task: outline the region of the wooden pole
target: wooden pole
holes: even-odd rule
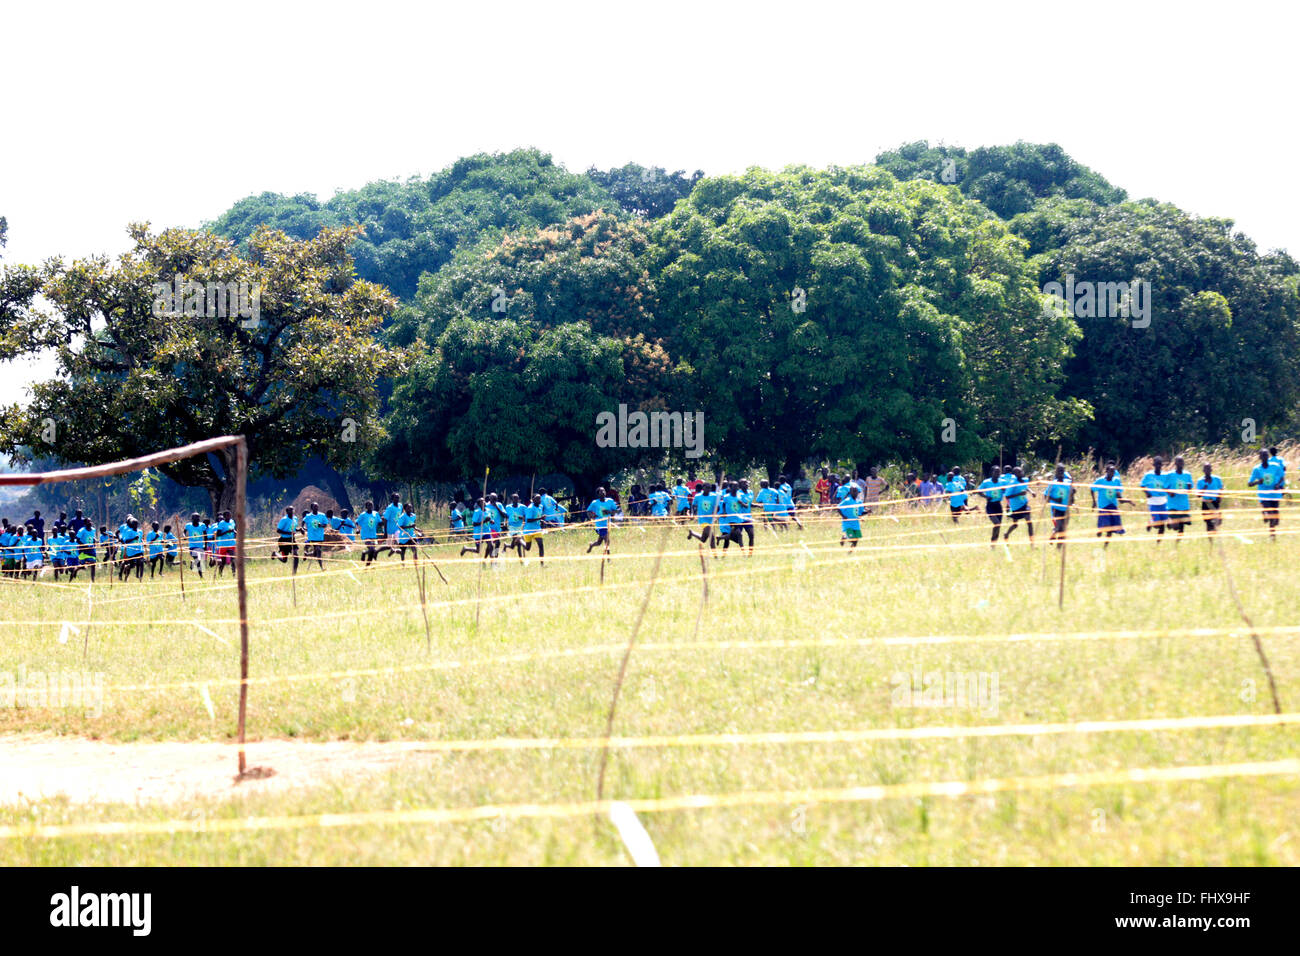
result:
[[[238,766],[241,777],[246,771],[245,741],[249,667],[249,643],[246,574],[246,540],[248,531],[246,511],[246,488],[248,448],[245,440],[241,435],[236,446],[235,518],[236,528],[236,573],[240,627],[240,688],[238,722],[238,737],[239,743]]]

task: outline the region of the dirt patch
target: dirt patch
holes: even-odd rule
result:
[[[210,742],[151,742],[117,743],[46,734],[0,735],[0,804],[24,804],[64,796],[75,803],[172,803],[198,798],[223,798],[252,793],[273,793],[321,785],[332,780],[388,771],[400,765],[431,759],[410,742],[393,743],[311,742],[276,740],[248,743],[246,750],[249,772],[237,782],[237,746]]]

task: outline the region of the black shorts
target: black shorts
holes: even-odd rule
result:
[[[1276,520],[1280,518],[1279,511],[1280,502],[1271,501],[1269,502],[1261,502],[1261,507],[1263,514],[1264,520]]]
[[[986,503],[986,512],[989,518],[994,525],[1000,525],[1005,510],[1003,503],[1000,499],[999,501],[990,501]]]
[[[1028,503],[1010,511],[1010,517],[1012,521],[1027,520],[1031,520],[1031,512]]]
[[[1057,533],[1063,533],[1066,529],[1068,521],[1068,512],[1059,512],[1052,511],[1053,530]]]
[[[1166,520],[1166,524],[1175,530],[1182,530],[1190,524],[1190,514],[1186,511],[1169,511]]]
[[[286,556],[295,553],[296,547],[292,539],[281,539],[279,542],[279,553]]]

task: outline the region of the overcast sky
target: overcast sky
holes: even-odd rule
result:
[[[1025,140],[1056,143],[1136,198],[1154,196],[1201,215],[1230,217],[1262,247],[1300,252],[1294,186],[1300,141],[1295,118],[1297,5],[1277,3],[958,3],[876,4],[659,2],[402,4],[262,3],[29,3],[6,6],[3,21],[4,142],[0,147],[0,214],[9,220],[8,263],[124,251],[126,223],[145,219],[157,227],[198,225],[246,195],[266,191],[332,193],[377,179],[428,175],[466,154],[535,145],[573,170],[637,163],[718,173],[795,163],[845,165],[870,162],[878,151],[917,139],[974,147]],[[18,401],[33,369],[9,367],[0,374],[0,401]]]

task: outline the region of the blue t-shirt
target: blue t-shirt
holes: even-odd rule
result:
[[[487,529],[485,519],[486,517],[484,509],[476,507],[472,514],[473,536],[475,540],[481,539]]]
[[[1169,472],[1166,476],[1166,488],[1172,492],[1169,496],[1168,506],[1170,510],[1179,512],[1188,510],[1190,506],[1187,491],[1193,487],[1194,480],[1190,472]]]
[[[697,515],[697,523],[702,525],[712,523],[718,496],[714,493],[698,493],[693,500],[694,507]]]
[[[594,499],[589,505],[587,510],[595,519],[594,527],[598,530],[608,528],[609,521],[608,516],[618,511],[618,505],[610,498]]]
[[[338,532],[350,541],[355,539],[357,527],[356,522],[350,517],[337,519],[339,523],[335,527]]]
[[[1210,493],[1216,491],[1221,491],[1223,487],[1222,480],[1216,475],[1212,475],[1208,481],[1203,477],[1196,481],[1195,486],[1201,499],[1216,504],[1219,502],[1221,496]]]
[[[752,508],[754,501],[754,495],[751,491],[745,490],[738,491],[738,496],[741,506],[739,524],[744,525],[748,525],[753,523],[752,514]]]
[[[1001,501],[1004,493],[1005,487],[1000,480],[995,480],[991,478],[985,478],[977,488],[976,491],[984,495],[989,502],[994,503]]]
[[[679,484],[672,489],[672,495],[674,500],[676,512],[681,513],[688,510],[690,502],[690,491],[685,485]]]
[[[464,529],[464,512],[459,508],[453,508],[450,514],[450,528],[454,531],[459,531]]]
[[[1028,503],[1028,481],[1013,475],[1004,474],[1000,480],[1006,487],[1005,495],[1008,509],[1012,511],[1018,510],[1026,507]]]
[[[1059,480],[1053,478],[1046,488],[1044,493],[1049,502],[1053,513],[1059,513],[1068,510],[1071,491],[1071,480],[1067,477]]]
[[[547,521],[558,526],[564,524],[564,512],[553,497],[548,494],[542,495],[542,507],[543,515]]]
[[[298,519],[295,517],[290,517],[286,515],[279,520],[276,527],[279,534],[283,537],[288,538],[298,529]],[[198,526],[206,531],[206,526]],[[187,533],[188,533],[191,526],[187,526]]]
[[[1101,477],[1094,481],[1092,488],[1096,495],[1098,509],[1112,509],[1117,507],[1122,488],[1122,478],[1117,474],[1111,478]]]
[[[1168,503],[1168,496],[1163,493],[1169,486],[1167,473],[1157,474],[1153,471],[1148,471],[1140,481],[1140,487],[1148,492],[1148,507],[1157,508],[1166,507]]]
[[[664,491],[657,490],[649,495],[652,516],[667,516],[667,512],[668,506],[672,499],[670,495]]]
[[[955,476],[951,481],[945,481],[942,486],[945,493],[951,496],[949,500],[950,505],[954,507],[961,507],[966,504],[969,496],[966,492],[967,486],[965,479],[961,476]]]
[[[378,529],[380,517],[378,513],[372,510],[364,512],[358,515],[357,523],[361,536],[363,540],[376,540],[378,536]]]
[[[525,506],[521,504],[512,504],[506,506],[506,510],[508,518],[508,526],[511,531],[517,531],[522,529],[524,521],[524,514]]]
[[[759,490],[754,500],[762,506],[765,513],[773,513],[780,509],[780,497],[778,493],[770,487],[764,487]]]
[[[842,518],[842,531],[861,531],[859,518],[865,510],[865,504],[859,500],[847,498],[842,500],[837,506]]]
[[[93,529],[87,526],[83,526],[78,530],[76,535],[77,541],[83,548],[90,547],[93,551],[93,547],[96,542],[96,534]]]
[[[314,513],[308,512],[302,517],[303,526],[307,533],[307,542],[312,543],[319,543],[324,541],[324,533],[328,523],[324,515],[318,512]]]
[[[390,504],[384,510],[383,515],[385,522],[385,533],[390,536],[396,534],[398,526],[398,519],[403,511],[402,507],[398,504]]]
[[[167,543],[166,550],[168,554],[173,555],[177,554],[177,537],[171,532],[166,532],[164,536],[164,541]]]
[[[416,519],[414,514],[404,513],[397,518],[397,528],[398,544],[404,544],[411,543],[415,537],[412,529],[415,527]]]
[[[524,507],[524,531],[529,533],[540,531],[543,512],[540,506],[531,504]]]
[[[1251,471],[1250,482],[1258,482],[1258,500],[1262,502],[1269,501],[1279,501],[1282,497],[1281,492],[1273,489],[1280,489],[1284,483],[1284,474],[1281,468],[1273,463],[1266,466],[1258,465]]]
[[[135,557],[142,556],[143,552],[143,548],[140,540],[141,536],[138,530],[125,527],[119,531],[119,539],[124,546],[123,557]]]
[[[229,546],[233,545],[236,534],[236,524],[232,521],[222,520],[216,523],[214,530],[215,537],[219,546]]]
[[[151,530],[146,534],[145,539],[149,546],[148,550],[150,558],[162,556],[164,554],[165,546],[164,540],[160,531]]]

